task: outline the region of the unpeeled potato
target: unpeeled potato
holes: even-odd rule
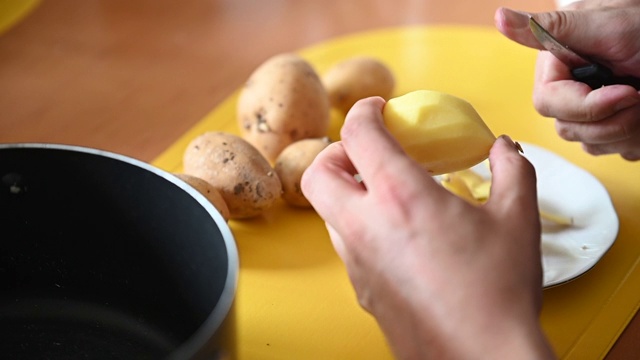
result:
[[[230,214],[229,209],[224,199],[221,194],[213,185],[202,179],[191,175],[185,174],[174,174],[174,175],[188,184],[203,195],[218,211],[226,222],[230,219]]]
[[[303,173],[311,164],[317,155],[330,144],[330,139],[326,138],[305,139],[300,140],[289,145],[282,151],[276,160],[275,165],[275,170],[281,180],[283,188],[283,198],[288,204],[299,207],[310,207],[311,205],[302,192],[300,184]]]
[[[395,79],[393,74],[389,68],[379,60],[373,57],[367,56],[356,56],[344,60],[336,64],[328,70],[322,77],[322,81],[327,91],[331,106],[345,113],[359,100],[365,98],[373,96],[380,96],[388,100],[392,95],[395,84]]]
[[[469,102],[452,95],[436,91],[418,90],[389,100],[384,106],[383,113],[385,124],[391,133],[396,138],[407,154],[423,165],[431,174],[436,175],[453,172],[469,168],[485,160],[496,138],[489,128]]]
[[[242,137],[258,149],[268,161],[274,162],[279,153],[288,145],[298,140],[326,136],[329,125],[329,101],[327,93],[314,69],[306,60],[295,54],[288,53],[274,56],[263,63],[253,72],[240,93],[237,105],[237,120],[242,132]]]
[[[183,161],[184,173],[200,178],[214,186],[221,194],[229,209],[231,219],[240,219],[253,217],[261,214],[273,206],[282,195],[282,185],[277,175],[267,160],[259,153],[257,149],[239,136],[223,132],[208,132],[199,136],[190,142],[185,151]]]

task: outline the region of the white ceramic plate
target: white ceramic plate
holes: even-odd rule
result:
[[[555,214],[573,218],[573,226],[560,226],[543,221],[542,248],[544,275],[544,287],[558,285],[578,277],[593,267],[613,244],[618,234],[619,222],[616,212],[606,189],[594,176],[554,153],[532,144],[521,143],[525,155],[536,169],[538,180],[539,209]],[[483,163],[473,169],[488,177],[488,171]]]

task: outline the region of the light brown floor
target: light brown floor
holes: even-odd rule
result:
[[[252,70],[267,57],[280,52],[295,50],[342,34],[395,25],[449,23],[493,26],[493,12],[500,5],[534,12],[554,9],[553,1],[499,0],[210,0],[45,0],[29,17],[0,37],[0,142],[45,142],[66,143],[100,148],[151,161],[241,84]],[[609,354],[608,359],[627,359],[640,357],[640,319],[636,317]]]

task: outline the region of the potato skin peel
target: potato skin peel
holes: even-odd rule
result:
[[[184,173],[201,178],[215,187],[221,194],[229,209],[231,219],[241,219],[254,217],[263,213],[270,208],[281,198],[282,186],[279,178],[269,163],[256,148],[240,137],[232,134],[221,132],[207,132],[192,140],[185,151],[183,161]]]
[[[297,54],[285,53],[274,56],[263,63],[252,73],[242,89],[237,102],[237,121],[241,130],[242,137],[258,149],[269,162],[273,163],[280,152],[288,145],[298,140],[326,136],[328,130],[330,105],[327,93],[319,77],[312,66]]]

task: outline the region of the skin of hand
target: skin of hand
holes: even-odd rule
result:
[[[569,68],[547,51],[540,51],[536,65],[533,98],[534,107],[543,116],[556,118],[556,129],[560,137],[566,140],[581,142],[585,151],[593,155],[618,154],[628,160],[640,160],[640,93],[631,86],[623,85],[612,85],[593,90],[585,84],[573,80]],[[532,14],[501,8],[496,11],[495,22],[497,29],[511,40],[532,48],[543,49],[531,33],[527,23],[530,14],[555,37],[576,52],[608,67],[618,76],[640,76],[640,4],[639,0],[610,1],[585,0],[573,3],[559,11]]]
[[[539,325],[542,290],[540,229],[534,168],[517,150],[513,142],[507,137],[499,137],[491,149],[490,161],[493,178],[490,200],[483,206],[473,206],[446,191],[416,162],[409,158],[383,125],[382,111],[385,101],[375,97],[362,100],[355,104],[348,114],[341,132],[342,141],[332,144],[317,156],[302,178],[302,191],[325,222],[336,251],[345,264],[360,304],[375,317],[396,356],[401,359],[450,359],[477,358],[479,353],[485,358],[541,359],[554,357]],[[355,179],[354,174],[360,174],[362,183]]]

